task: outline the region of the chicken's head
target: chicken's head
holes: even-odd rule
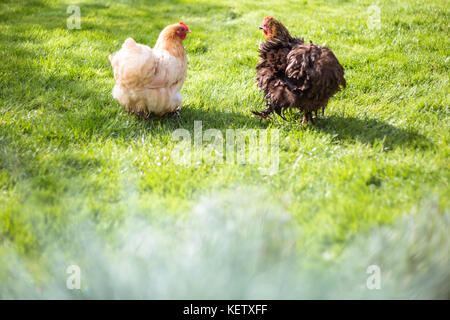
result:
[[[187,26],[187,25],[182,22],[179,23],[167,26],[161,33],[159,39],[161,39],[161,41],[166,41],[183,40],[185,39],[187,34],[191,32]]]
[[[276,38],[280,39],[289,38],[290,40],[290,35],[287,29],[283,25],[280,21],[277,20],[272,17],[267,17],[263,20],[262,24],[259,27],[259,29],[263,30],[263,31],[265,35],[265,39],[268,40],[272,38]]]
[[[182,22],[181,21],[175,29],[175,32],[176,36],[177,36],[183,40],[185,39],[188,33],[192,33],[191,32],[187,25]]]
[[[266,17],[263,21],[261,25],[260,24],[259,29],[263,30],[264,34],[267,36],[271,34],[272,33],[273,21],[273,17]]]

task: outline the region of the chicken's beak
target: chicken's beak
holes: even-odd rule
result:
[[[259,26],[259,29],[263,30],[264,29],[263,26]]]
[[[188,29],[186,33],[193,33]]]

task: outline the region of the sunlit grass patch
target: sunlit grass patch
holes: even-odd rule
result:
[[[333,266],[354,239],[406,220],[419,207],[433,220],[449,208],[449,83],[450,45],[448,35],[449,8],[446,1],[378,1],[382,16],[380,29],[368,29],[367,10],[373,1],[282,1],[278,3],[247,1],[86,1],[3,1],[0,5],[0,227],[0,282],[11,277],[11,269],[2,263],[14,257],[30,280],[42,283],[66,276],[51,266],[61,251],[61,266],[76,258],[90,259],[79,252],[80,245],[69,240],[85,241],[76,225],[89,224],[94,238],[103,246],[106,241],[113,248],[120,248],[123,232],[135,218],[145,225],[156,226],[157,232],[179,232],[157,225],[163,219],[182,226],[191,219],[198,205],[207,202],[207,215],[221,214],[223,225],[234,222],[234,211],[247,208],[256,220],[268,207],[289,217],[282,226],[302,230],[287,240],[296,247],[292,252],[315,260],[326,252]],[[324,117],[312,125],[302,126],[298,114],[289,114],[287,123],[279,118],[265,122],[251,117],[251,111],[263,108],[262,96],[254,83],[258,43],[263,39],[258,27],[264,16],[278,17],[294,34],[331,48],[345,68],[348,87],[330,101]],[[185,22],[193,32],[184,42],[189,59],[188,76],[183,88],[184,104],[179,117],[142,121],[128,114],[110,95],[114,82],[108,55],[117,50],[128,36],[152,47],[163,26],[180,21]],[[213,165],[202,162],[188,167],[178,166],[171,157],[175,144],[171,134],[178,128],[186,129],[193,135],[195,121],[202,121],[204,129],[280,130],[279,172],[274,175],[263,174],[257,165],[220,164]],[[36,297],[28,286],[0,288],[0,297]],[[81,12],[81,29],[67,29],[68,5],[79,5]],[[273,229],[270,233],[276,253],[266,261],[273,263],[284,248]],[[237,285],[226,297],[254,297]],[[241,199],[236,203],[220,198],[236,189],[246,191],[233,196]],[[448,287],[433,289],[424,297],[448,295]],[[427,253],[426,243],[408,248]],[[238,234],[243,242],[260,238]],[[245,192],[264,189],[263,196]],[[437,251],[449,245],[445,242],[434,247]],[[206,235],[209,225],[198,225]],[[103,297],[100,291],[85,297]],[[220,223],[210,230],[222,231]],[[433,206],[422,205],[434,198]],[[319,290],[316,297],[327,296]]]

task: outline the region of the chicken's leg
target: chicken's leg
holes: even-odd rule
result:
[[[302,125],[305,125],[307,122],[307,118],[305,114],[304,113],[302,120]]]
[[[314,121],[315,120],[320,120],[324,118],[324,107],[323,107],[321,108],[320,108],[314,111],[315,113]],[[321,114],[322,118],[319,118],[318,115],[320,110],[321,112]]]
[[[309,121],[311,121],[313,124],[313,118],[311,110],[310,112],[305,112],[302,119],[302,125],[304,125]]]

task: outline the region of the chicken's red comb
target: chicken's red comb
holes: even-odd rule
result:
[[[182,25],[185,27],[189,30],[188,26],[184,23],[182,22],[178,23]]]
[[[266,17],[264,20],[267,22],[268,21],[273,20],[273,17]]]

